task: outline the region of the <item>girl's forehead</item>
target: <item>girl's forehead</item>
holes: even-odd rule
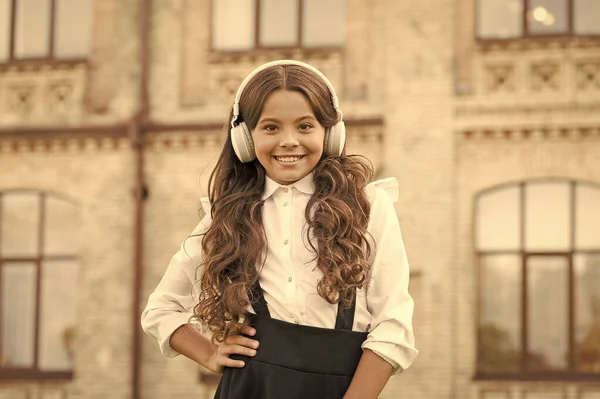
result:
[[[268,114],[274,114],[274,113],[287,115],[304,114],[310,114],[314,116],[314,112],[308,99],[305,95],[298,91],[286,90],[277,90],[270,93],[267,97],[262,108],[261,116]]]

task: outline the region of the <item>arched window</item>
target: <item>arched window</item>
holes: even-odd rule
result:
[[[478,378],[551,378],[572,376],[576,378],[597,378],[600,374],[600,186],[565,180],[539,180],[504,186],[480,193],[475,204],[475,247],[478,259],[479,280],[478,321],[478,349],[477,364]]]
[[[37,191],[17,190],[0,192],[0,378],[71,378],[73,365],[73,341],[76,321],[78,261],[80,227],[77,207],[72,202],[61,197]]]

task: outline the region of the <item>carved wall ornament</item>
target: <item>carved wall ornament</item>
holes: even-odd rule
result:
[[[8,109],[13,112],[24,116],[32,113],[35,107],[36,95],[36,88],[34,84],[28,83],[21,83],[9,86],[8,91]]]
[[[532,63],[530,70],[530,75],[531,89],[536,92],[543,91],[555,91],[560,89],[561,85],[560,73],[561,69],[559,63]]]
[[[514,77],[515,73],[515,66],[511,64],[499,64],[497,65],[489,65],[485,67],[486,79],[486,91],[489,93],[509,93],[514,91],[515,87]]]
[[[71,81],[65,80],[60,80],[58,81],[53,81],[48,83],[47,90],[47,99],[49,108],[54,112],[65,113],[69,111],[73,106],[74,88]]]
[[[593,91],[600,91],[600,60],[591,60],[589,61],[582,62],[576,65],[577,87],[578,90],[586,92]]]

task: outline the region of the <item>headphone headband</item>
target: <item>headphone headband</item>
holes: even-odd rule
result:
[[[232,128],[239,117],[239,104],[243,91],[252,78],[262,71],[271,67],[281,65],[294,65],[303,67],[311,71],[321,78],[323,82],[327,85],[331,95],[332,103],[335,109],[340,116],[340,122],[342,119],[343,115],[339,108],[339,102],[334,87],[325,75],[317,69],[309,64],[294,60],[279,60],[275,61],[269,62],[258,67],[247,75],[240,85],[236,94],[233,106],[233,117],[231,123]]]

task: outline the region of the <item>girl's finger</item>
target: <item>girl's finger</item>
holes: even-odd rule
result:
[[[255,356],[256,354],[256,350],[240,345],[224,345],[219,352],[220,355],[226,355],[237,354],[249,356]]]
[[[235,360],[231,359],[227,357],[220,356],[217,360],[217,364],[220,366],[224,367],[228,367],[241,368],[245,366],[245,364],[243,361]]]
[[[230,337],[226,340],[226,341],[228,345],[238,345],[256,349],[259,345],[258,341],[245,337],[238,335]]]
[[[243,330],[242,328],[242,333],[247,334],[245,335],[253,336],[256,334],[256,330],[253,328],[249,326],[244,326]]]

